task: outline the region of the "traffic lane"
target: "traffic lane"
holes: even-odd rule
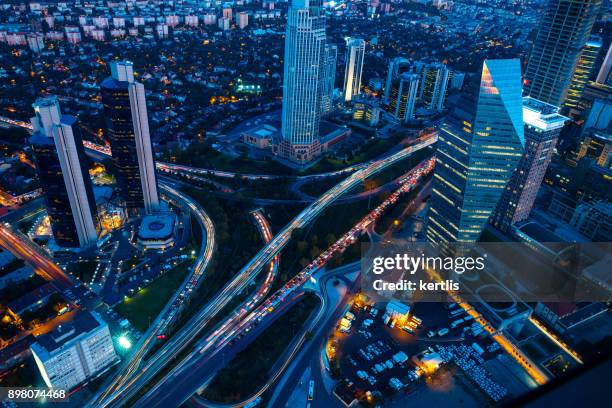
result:
[[[269,403],[274,406],[286,406],[294,390],[297,386],[304,371],[311,366],[311,379],[315,379],[315,401],[319,400],[319,404],[311,403],[314,408],[318,406],[325,407],[329,405],[319,405],[323,401],[333,402],[333,397],[319,399],[318,396],[328,395],[323,383],[321,360],[321,351],[327,340],[327,333],[333,329],[343,313],[347,300],[351,297],[358,286],[358,279],[354,282],[349,281],[343,276],[360,270],[358,265],[353,267],[346,271],[342,271],[340,275],[332,275],[324,278],[325,287],[335,279],[342,279],[347,286],[347,293],[334,304],[328,303],[328,309],[327,316],[324,321],[320,324],[317,332],[313,334],[313,339],[319,339],[309,343],[300,353],[294,365],[290,366],[290,370],[285,374],[286,379],[280,381],[282,389],[273,389],[273,399]]]
[[[53,281],[63,289],[70,289],[75,286],[75,282],[61,270],[61,268],[51,260],[44,257],[39,253],[37,249],[33,247],[34,243],[24,242],[21,238],[2,226],[0,226],[0,245],[17,257],[24,260],[34,268],[38,272],[49,280]]]
[[[102,393],[97,395],[95,400],[101,406],[106,406],[114,403],[118,404],[117,399],[126,398],[126,392],[116,392],[120,388],[125,388],[126,383],[132,384],[142,382],[140,377],[149,366],[138,372],[137,378],[132,377],[142,362],[142,357],[148,353],[149,349],[155,342],[156,335],[163,331],[173,322],[184,302],[178,302],[179,295],[184,292],[185,288],[191,284],[193,288],[200,283],[212,258],[213,253],[216,246],[215,232],[213,222],[203,208],[189,197],[175,190],[163,182],[159,186],[169,195],[176,197],[186,205],[180,207],[191,212],[198,218],[198,222],[203,230],[203,238],[199,253],[190,275],[184,280],[182,285],[139,341],[130,359],[126,360],[126,364]],[[159,368],[159,364],[164,358],[155,358],[156,372]],[[112,402],[106,399],[112,397]]]
[[[233,297],[247,286],[259,273],[265,264],[271,261],[274,256],[281,250],[290,238],[292,230],[302,227],[316,217],[323,209],[346,191],[363,179],[368,177],[390,164],[434,143],[438,138],[428,136],[419,139],[419,143],[406,148],[391,156],[353,174],[321,196],[317,201],[305,209],[263,248],[254,257],[200,312],[188,324],[179,334],[180,338],[193,339],[199,332]],[[155,360],[155,366],[159,366],[160,361],[175,356],[176,352],[168,354],[167,350],[181,350],[184,345],[173,342],[169,349],[163,348]],[[136,390],[124,390],[122,394],[124,399],[133,394]],[[151,377],[155,374],[156,370],[148,370],[143,377]],[[131,383],[140,383],[143,381],[132,381]],[[152,366],[146,366],[145,370]]]
[[[228,343],[211,353],[201,354],[196,352],[191,356],[194,360],[193,364],[184,367],[184,372],[176,373],[171,376],[165,387],[161,387],[153,394],[138,402],[133,406],[138,407],[172,406],[186,401],[205,383],[213,378],[218,371],[226,366],[236,354],[243,350],[266,329],[303,297],[305,292],[301,292],[266,316],[268,316],[243,336]]]

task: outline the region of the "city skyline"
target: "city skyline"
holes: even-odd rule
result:
[[[71,0],[55,3],[17,1],[0,8],[0,103],[0,406],[68,403],[92,408],[210,406],[333,408],[351,406],[599,406],[605,403],[605,373],[612,369],[609,259],[612,248],[612,114],[610,5],[600,0],[546,0],[542,2],[431,0],[405,2],[322,0],[167,2],[160,0]]]

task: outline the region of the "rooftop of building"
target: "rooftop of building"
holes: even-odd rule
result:
[[[562,127],[566,121],[570,120],[570,119],[558,113],[559,108],[555,106],[533,98],[531,97],[523,97],[523,119],[525,123],[534,126],[547,130],[550,128]]]
[[[147,240],[167,238],[173,235],[175,222],[175,218],[173,214],[168,213],[164,214],[147,215],[143,218],[139,229],[138,236],[139,239]]]
[[[39,302],[44,299],[57,292],[56,287],[52,283],[48,282],[37,288],[14,300],[10,302],[6,305],[12,312],[18,314],[32,305]]]
[[[84,333],[90,332],[105,323],[97,316],[89,312],[79,312],[74,317],[72,321],[66,324],[59,325],[56,329],[46,334],[41,335],[36,338],[37,343],[48,352],[51,352],[61,347],[71,340],[72,340]]]
[[[0,361],[4,362],[28,350],[31,345],[35,342],[35,337],[29,333],[27,336],[23,337],[16,341],[5,347],[0,349]]]
[[[110,76],[106,78],[100,83],[100,88],[113,89],[125,89],[129,83],[125,82],[121,82],[111,76]]]

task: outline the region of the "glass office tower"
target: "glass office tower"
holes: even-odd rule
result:
[[[447,120],[440,126],[436,163],[427,230],[427,239],[433,243],[455,242],[475,242],[479,237],[514,171],[523,152],[524,144],[524,133],[522,113],[521,65],[518,59],[506,60],[486,60],[483,64],[480,79],[465,91]]]
[[[57,97],[39,98],[33,105],[36,115],[31,119],[33,134],[30,140],[34,155],[39,181],[44,194],[44,198],[54,238],[57,244],[63,247],[87,247],[97,243],[97,215],[95,199],[89,174],[80,130],[76,125],[76,118],[69,115],[62,115]]]
[[[117,169],[116,174],[117,184],[123,203],[128,211],[143,209],[148,213],[159,210],[159,199],[157,189],[157,181],[149,131],[144,86],[134,80],[133,66],[131,62],[120,61],[111,63],[111,77],[106,78],[101,84],[102,99],[107,120],[107,127],[114,165]]]
[[[293,0],[288,11],[285,45],[284,78],[281,139],[277,152],[281,157],[289,159],[299,163],[306,163],[322,152],[319,137],[319,130],[322,96],[325,84],[326,50],[325,18],[322,9],[322,1]]]
[[[582,50],[588,39],[598,12],[603,0],[549,0],[543,15],[538,25],[538,32],[531,51],[525,75],[525,87],[526,95],[555,106],[561,106],[565,99],[568,88]]]
[[[578,108],[586,85],[590,79],[594,72],[595,64],[602,46],[601,39],[593,38],[586,43],[582,51],[568,89],[564,105],[570,108]]]
[[[323,72],[323,77],[322,79],[323,83],[321,97],[321,115],[329,115],[333,110],[333,97],[336,73],[337,55],[338,50],[336,45],[327,44],[325,48],[325,54]]]

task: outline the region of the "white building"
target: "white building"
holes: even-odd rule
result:
[[[125,28],[125,19],[122,17],[113,17],[113,24],[114,28]]]
[[[176,27],[179,23],[179,16],[177,15],[169,15],[165,17],[165,21],[168,26],[171,27]]]
[[[91,33],[93,39],[97,41],[105,41],[106,38],[105,31],[101,29],[97,29],[99,30],[93,30]]]
[[[137,241],[138,245],[146,249],[153,250],[164,250],[174,245],[175,219],[174,215],[171,212],[166,214],[150,215],[143,217],[141,224],[138,231]]]
[[[80,32],[68,32],[67,31],[66,36],[68,42],[73,44],[77,44],[81,42],[81,36]]]
[[[243,29],[248,26],[249,18],[248,14],[245,12],[240,12],[236,14],[236,19],[239,29]]]
[[[204,25],[213,25],[217,23],[217,16],[213,13],[208,13],[203,16],[203,19]]]
[[[199,20],[197,15],[189,15],[185,16],[185,25],[192,27],[197,27],[199,24]]]
[[[346,41],[346,63],[343,93],[344,101],[349,102],[352,98],[360,93],[362,73],[365,53],[365,41],[362,39],[348,37]]]
[[[230,7],[224,7],[222,11],[223,18],[226,18],[230,20],[232,19],[232,8]]]
[[[48,387],[70,390],[81,383],[98,375],[117,361],[117,356],[114,349],[108,325],[95,313],[83,312],[77,314],[72,322],[58,326],[54,331],[37,337],[37,341],[31,347],[31,351],[43,379]]]
[[[99,16],[97,17],[93,17],[92,21],[95,26],[99,28],[106,28],[109,26],[109,22],[107,17]]]
[[[158,37],[158,38],[163,39],[167,38],[169,34],[169,26],[166,24],[158,24],[156,27],[156,33]]]

